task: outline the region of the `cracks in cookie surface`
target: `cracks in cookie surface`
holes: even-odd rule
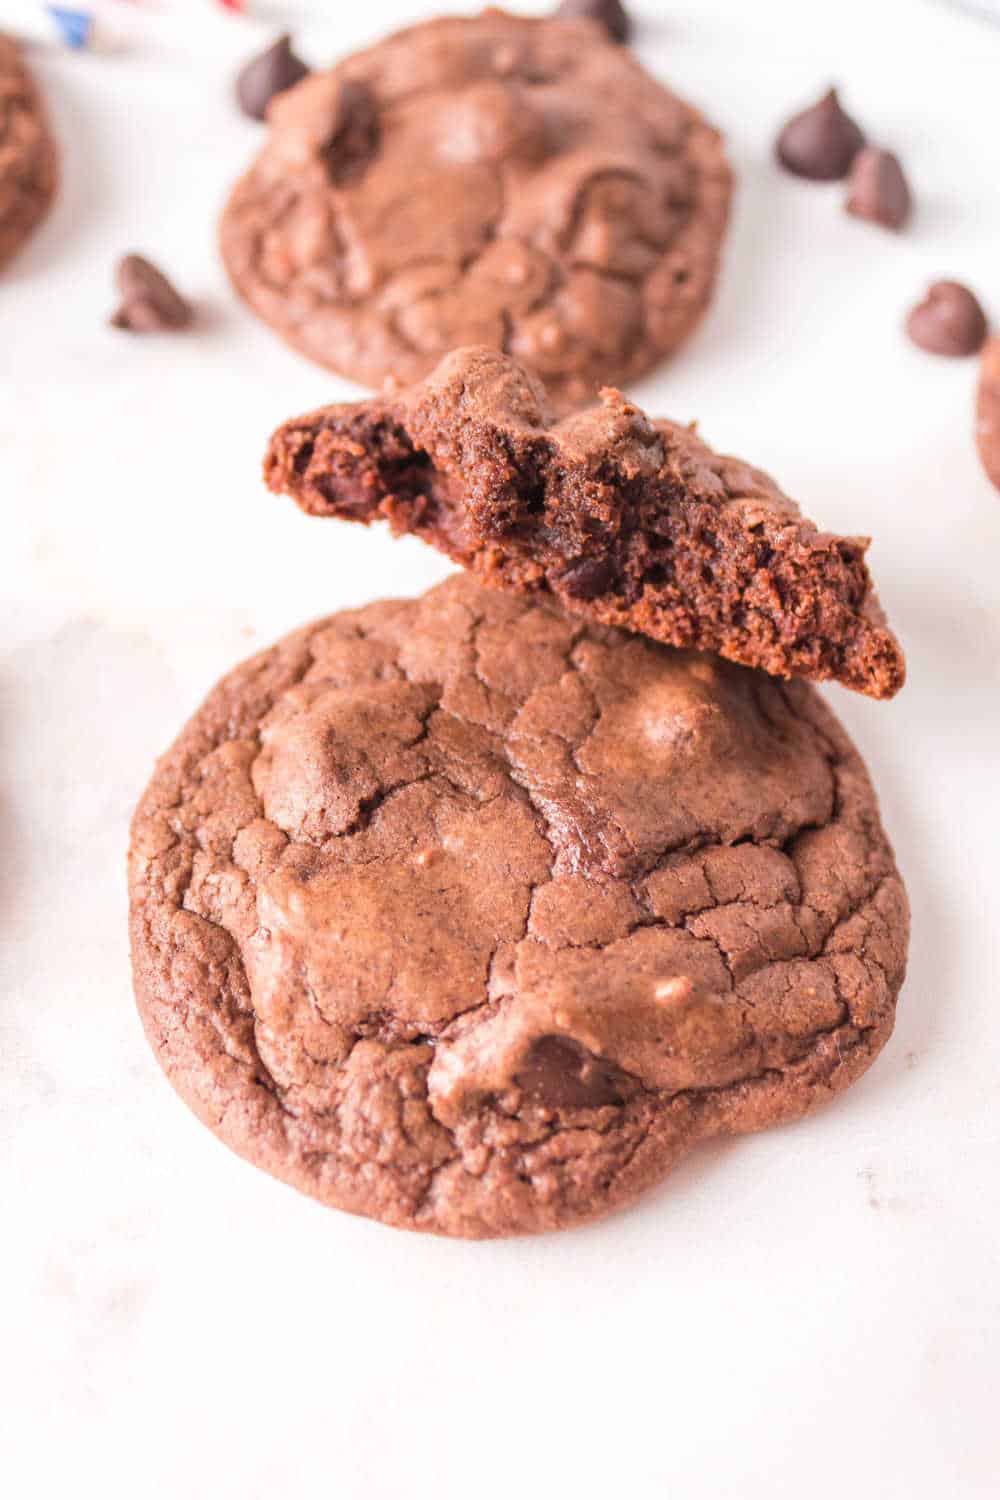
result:
[[[478,997],[443,1021],[417,1025],[395,1014],[397,974],[392,974],[382,1000],[380,1022],[372,1011],[334,1062],[301,1043],[309,1064],[326,1078],[327,1103],[274,1075],[254,1035],[259,1023],[237,937],[210,914],[190,908],[196,855],[209,852],[223,881],[236,869],[236,847],[252,827],[262,847],[263,804],[232,797],[239,818],[221,834],[215,825],[219,750],[249,742],[261,750],[261,725],[273,706],[298,689],[320,692],[325,667],[312,648],[331,626],[315,628],[300,641],[295,669],[276,670],[276,651],[256,669],[244,669],[208,705],[156,780],[137,818],[137,841],[166,821],[175,841],[132,878],[141,976],[143,959],[157,954],[158,977],[146,980],[146,1018],[169,1016],[169,1026],[183,1028],[194,1061],[184,1066],[204,1068],[212,1095],[229,1100],[219,1118],[236,1145],[318,1195],[351,1206],[357,1202],[375,1140],[365,1119],[381,1119],[398,1155],[378,1162],[387,1201],[371,1210],[398,1221],[463,1233],[496,1232],[489,1227],[488,1182],[512,1179],[529,1197],[522,1206],[526,1224],[581,1215],[587,1194],[608,1195],[672,1107],[683,1116],[677,1151],[704,1133],[740,1120],[740,1093],[753,1085],[779,1093],[787,1074],[790,1090],[812,1056],[820,1073],[833,1067],[827,1048],[843,1049],[843,1066],[870,1047],[869,1036],[888,1023],[886,1007],[870,1022],[855,1026],[837,968],[836,938],[862,912],[870,928],[878,895],[896,880],[881,833],[861,829],[875,863],[817,939],[810,939],[806,958],[829,966],[840,1007],[838,1019],[824,1019],[787,1050],[787,1061],[720,1088],[656,1090],[621,1068],[633,1093],[623,1105],[596,1111],[555,1109],[520,1098],[486,1098],[468,1120],[443,1124],[429,1099],[427,1075],[437,1047],[517,1003],[517,980],[503,975],[502,962],[547,944],[537,933],[541,892],[550,892],[573,833],[552,824],[533,800],[530,775],[515,786],[508,755],[516,719],[539,689],[520,700],[496,692],[496,651],[528,622],[539,629],[531,639],[546,684],[581,678],[577,647],[600,634],[545,609],[484,599],[477,587],[462,579],[434,592],[448,600],[439,679],[415,744],[434,745],[435,726],[456,725],[512,785],[476,804],[505,807],[509,796],[531,800],[536,832],[546,844],[548,874],[526,879],[522,916],[509,938],[494,937],[481,962]],[[735,900],[744,914],[779,910],[778,879],[806,885],[796,860],[802,840],[827,828],[802,825],[773,845],[744,839],[664,848],[636,874],[601,876],[624,910],[627,895],[637,912],[624,916],[609,905],[608,933],[586,942],[562,932],[551,951],[605,959],[610,947],[644,933],[690,932],[696,916],[722,912]],[[363,641],[383,652],[376,668],[405,683],[427,684],[426,667],[406,657],[419,604],[387,616],[361,611],[359,626],[342,624],[331,639]],[[328,848],[353,849],[384,821],[393,799],[441,774],[456,796],[470,800],[469,788],[449,779],[440,766],[379,792]],[[240,1135],[250,1080],[269,1098],[283,1144],[270,1158]],[[702,875],[692,910],[673,915],[650,898],[649,880],[670,881],[675,870]],[[785,862],[757,904],[740,883],[741,849],[758,856],[763,848],[768,859]],[[585,778],[578,759],[601,719],[593,693],[590,712],[575,726],[561,725],[577,782]],[[817,707],[815,731],[838,783],[844,766],[856,777],[851,758]],[[442,700],[464,681],[476,683],[486,723],[464,719],[460,708],[443,709]],[[866,931],[854,952],[866,971],[887,973],[879,941]],[[731,995],[740,995],[729,953],[718,938],[700,931],[728,973]],[[468,1188],[455,1187],[455,1172],[480,1185],[466,1220],[456,1205]],[[811,707],[794,691],[784,702],[789,715],[811,717]],[[794,908],[796,923],[817,921],[817,911],[803,898]],[[177,993],[177,971],[193,967],[201,971]],[[318,1179],[310,1184],[308,1161],[325,1163]],[[249,781],[250,772],[242,765],[225,771]],[[179,1039],[167,1039],[167,1070]],[[197,925],[177,928],[171,913]],[[751,979],[768,968],[763,962],[750,970]],[[558,890],[545,898],[559,909]]]

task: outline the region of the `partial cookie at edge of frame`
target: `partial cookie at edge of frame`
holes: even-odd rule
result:
[[[40,94],[13,39],[0,33],[0,268],[15,256],[47,213],[56,191],[58,172],[57,152]]]

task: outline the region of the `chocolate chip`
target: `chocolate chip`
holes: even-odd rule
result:
[[[379,147],[380,133],[376,101],[369,87],[360,81],[347,80],[342,84],[336,122],[333,132],[323,148],[322,155],[332,183],[337,187],[346,186],[360,177]]]
[[[116,285],[121,297],[121,305],[111,320],[112,326],[138,332],[152,332],[179,329],[189,325],[193,316],[193,309],[159,270],[148,260],[138,254],[128,254],[119,261],[116,271]]]
[[[618,1070],[569,1039],[550,1035],[541,1037],[533,1043],[527,1058],[515,1078],[516,1085],[543,1104],[552,1108],[600,1108],[620,1101],[621,1095],[616,1082]]]
[[[630,17],[619,0],[563,0],[554,15],[559,19],[592,19],[602,24],[615,42],[625,43],[631,34],[632,26]]]
[[[591,599],[607,591],[615,573],[609,559],[593,558],[586,559],[571,566],[557,578],[559,589],[573,598],[584,600]]]
[[[906,329],[912,341],[927,352],[948,356],[968,356],[977,352],[983,345],[987,332],[986,317],[978,300],[968,288],[957,282],[941,281],[930,286],[923,300],[911,309],[906,322]]]
[[[866,145],[855,156],[850,172],[846,209],[848,213],[893,229],[901,228],[911,213],[912,199],[908,184],[899,161],[893,153]]]
[[[1000,491],[1000,336],[995,336],[986,341],[981,360],[976,409],[976,438],[978,451],[984,468],[993,485]]]
[[[308,75],[310,69],[292,52],[289,35],[285,34],[278,38],[270,48],[247,63],[237,76],[235,88],[238,102],[244,113],[257,120],[265,120],[269,102],[276,95],[288,89]]]
[[[856,155],[864,144],[864,137],[858,126],[842,109],[835,89],[831,88],[816,104],[792,118],[780,132],[775,146],[777,158],[785,168],[796,175],[813,180],[837,180],[846,176]]]

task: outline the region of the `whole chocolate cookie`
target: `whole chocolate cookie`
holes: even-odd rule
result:
[[[569,618],[557,606],[487,590],[461,574],[414,601],[375,604],[313,624],[240,667],[217,687],[159,765],[134,818],[130,863],[132,957],[139,1006],[151,1044],[179,1092],[209,1127],[243,1156],[326,1203],[409,1228],[476,1237],[558,1228],[605,1212],[660,1179],[699,1139],[788,1121],[857,1078],[889,1037],[906,958],[908,906],[865,769],[841,728],[812,689]]]
[[[265,463],[266,482],[310,512],[366,523],[385,518],[397,532],[414,532],[493,585],[555,594],[571,611],[678,646],[718,651],[729,659],[779,675],[834,679],[877,698],[891,697],[905,681],[905,659],[878,603],[865,561],[868,539],[820,532],[766,474],[735,458],[716,455],[688,427],[649,419],[615,390],[603,390],[601,403],[556,423],[540,384],[515,362],[491,349],[455,350],[425,381],[393,395],[328,407],[283,424],[271,441]]]
[[[307,356],[372,386],[390,375],[410,382],[427,372],[446,350],[475,341],[506,349],[544,374],[560,407],[578,403],[603,380],[631,380],[679,345],[701,316],[713,288],[732,184],[719,137],[696,112],[658,84],[594,22],[519,18],[491,9],[478,17],[441,19],[412,27],[277,96],[269,111],[270,141],[228,201],[221,227],[221,250],[235,287],[261,316]]]
[[[47,212],[55,192],[57,179],[57,155],[40,95],[23,61],[19,48],[10,37],[0,34],[0,266],[14,256]]]

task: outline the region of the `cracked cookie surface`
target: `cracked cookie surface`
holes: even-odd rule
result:
[[[135,816],[130,854],[131,937],[137,998],[149,1039],[180,1094],[221,1138],[247,1158],[326,1203],[409,1228],[478,1238],[564,1227],[625,1203],[663,1176],[699,1139],[794,1118],[858,1077],[888,1038],[905,965],[908,907],[862,761],[814,690],[567,617],[557,606],[506,596],[459,575],[417,600],[381,603],[315,623],[241,666],[217,687],[159,765]]]
[[[57,154],[40,94],[24,63],[18,46],[10,37],[0,34],[0,267],[16,254],[47,212],[55,192],[57,179]]]
[[[712,295],[732,184],[718,134],[696,112],[655,81],[595,23],[529,19],[490,10],[475,18],[444,18],[409,28],[278,96],[269,111],[269,143],[229,198],[221,226],[221,250],[234,286],[258,314],[304,354],[368,385],[418,378],[452,347],[477,342],[505,349],[545,376],[555,402],[566,408],[586,399],[603,380],[630,381],[677,347],[693,329]]]

